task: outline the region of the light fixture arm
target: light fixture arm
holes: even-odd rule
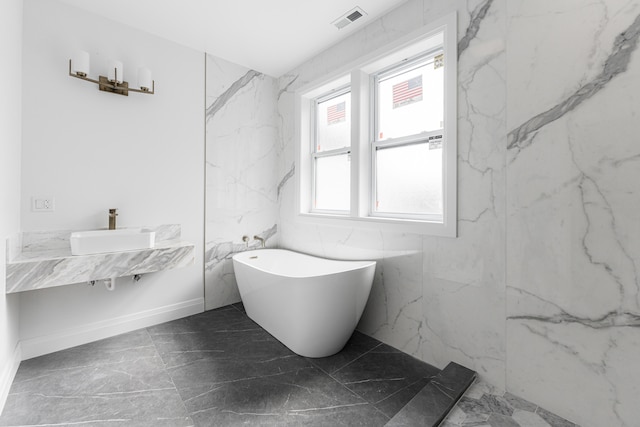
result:
[[[70,58],[69,63],[69,76],[100,85],[99,86],[99,90],[118,94],[128,96],[128,91],[146,94],[155,94],[155,82],[153,79],[151,90],[147,88],[136,89],[128,87],[128,82],[122,80],[122,83],[118,83],[117,68],[113,71],[115,76],[114,81],[110,81],[106,76],[99,76],[99,80],[92,79],[83,73],[72,73],[72,61]]]

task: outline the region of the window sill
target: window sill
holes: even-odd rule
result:
[[[355,228],[388,232],[420,234],[424,235],[455,238],[457,235],[456,224],[449,225],[439,222],[420,220],[390,218],[374,217],[352,217],[344,215],[319,214],[315,213],[300,213],[296,216],[296,220],[302,223],[329,226],[333,226]]]

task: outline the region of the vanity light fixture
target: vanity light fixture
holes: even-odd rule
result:
[[[155,84],[151,77],[151,71],[147,68],[140,68],[138,71],[138,84],[140,89],[129,88],[129,83],[123,80],[123,64],[119,61],[110,61],[108,76],[99,76],[98,80],[92,79],[88,77],[90,60],[88,52],[82,51],[78,51],[73,59],[69,59],[69,76],[100,85],[99,90],[127,96],[130,91],[146,94],[154,94]]]

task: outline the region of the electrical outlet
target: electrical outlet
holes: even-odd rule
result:
[[[50,196],[40,196],[36,197],[32,197],[32,212],[53,212],[55,209],[55,199]]]

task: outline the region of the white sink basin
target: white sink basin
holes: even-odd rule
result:
[[[153,248],[155,244],[155,232],[141,228],[129,228],[131,229],[102,230],[75,232],[71,233],[70,242],[72,255],[86,255],[100,253],[115,252],[144,249]]]

